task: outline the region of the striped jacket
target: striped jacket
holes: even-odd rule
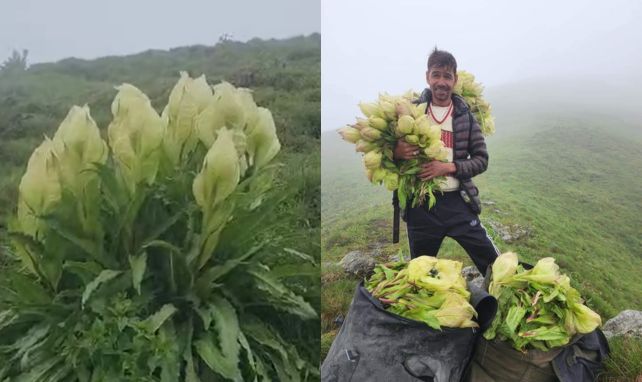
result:
[[[455,177],[459,179],[460,183],[460,190],[464,192],[464,199],[470,206],[472,210],[478,214],[481,212],[481,202],[479,196],[479,192],[472,180],[473,177],[483,172],[487,169],[489,157],[484,138],[479,125],[470,111],[468,106],[462,97],[453,94],[452,98],[453,102],[453,134],[454,138],[453,153],[453,159],[456,169]],[[420,96],[416,103],[427,103],[431,101],[432,95],[430,89],[425,89]]]

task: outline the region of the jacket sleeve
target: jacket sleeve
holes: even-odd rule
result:
[[[460,179],[471,178],[482,173],[487,169],[489,157],[484,138],[481,132],[480,127],[475,118],[471,116],[472,124],[471,133],[470,133],[468,150],[469,158],[467,159],[455,160],[456,171],[455,176]]]

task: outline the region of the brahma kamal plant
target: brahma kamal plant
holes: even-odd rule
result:
[[[10,224],[7,252],[20,261],[21,270],[7,274],[0,297],[0,380],[5,381],[273,381],[295,381],[318,378],[318,366],[301,342],[319,317],[304,290],[313,281],[287,271],[292,267],[317,269],[318,265],[312,256],[285,246],[272,230],[281,223],[275,210],[291,193],[286,186],[277,188],[279,142],[271,112],[255,104],[251,91],[224,82],[210,87],[204,76],[193,78],[182,72],[161,114],[156,111],[145,94],[130,83],[119,86],[111,107],[113,116],[104,141],[88,107],[73,106],[55,134],[35,149],[20,183],[17,211]]]

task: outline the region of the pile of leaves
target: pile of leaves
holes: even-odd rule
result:
[[[544,351],[568,344],[574,335],[589,333],[601,325],[601,317],[585,305],[578,291],[570,285],[570,278],[561,273],[554,259],[549,257],[540,259],[532,269],[527,270],[519,263],[516,253],[508,252],[498,257],[492,267],[492,280],[489,286],[489,293],[498,299],[498,313],[489,329],[484,333],[484,337],[489,340],[496,338],[502,341],[508,341],[516,350],[538,349]]]
[[[211,87],[204,77],[192,78],[184,72],[170,94],[168,104],[159,116],[144,93],[128,83],[119,87],[111,108],[113,119],[108,128],[108,142],[104,142],[87,106],[74,106],[51,139],[47,138],[32,154],[20,184],[18,210],[11,223],[6,251],[22,265],[21,271],[10,273],[0,283],[0,380],[23,381],[258,381],[319,379],[314,354],[303,354],[304,342],[318,340],[318,314],[309,302],[310,290],[318,280],[318,264],[311,256],[283,246],[281,222],[276,221],[277,209],[299,190],[278,185],[278,164],[272,161],[281,148],[270,111],[255,104],[251,92],[224,82]]]
[[[404,317],[423,322],[436,330],[442,327],[458,328],[479,327],[472,318],[478,315],[469,302],[470,293],[466,288],[466,283],[461,274],[462,264],[456,261],[426,256],[420,256],[408,262],[398,262],[387,264],[379,264],[375,267],[373,275],[365,283],[367,290],[376,298],[382,302],[386,310]]]

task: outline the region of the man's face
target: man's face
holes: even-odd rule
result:
[[[426,79],[431,90],[432,90],[433,104],[440,106],[449,106],[451,97],[454,86],[457,80],[456,74],[452,68],[440,67],[431,67],[426,73]]]

